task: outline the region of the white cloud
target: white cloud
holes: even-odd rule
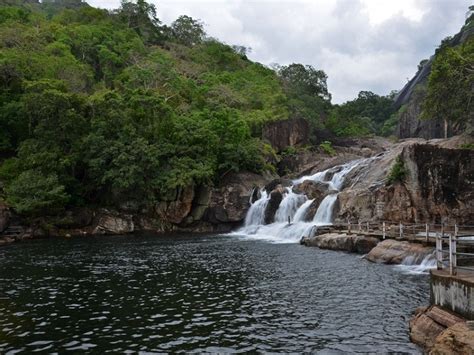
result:
[[[328,73],[329,89],[333,95],[333,102],[337,103],[354,98],[362,90],[370,90],[379,94],[386,94],[393,89],[400,89],[415,72],[419,61],[430,56],[443,38],[456,33],[463,23],[470,0],[299,0],[152,0],[157,7],[159,18],[165,23],[170,23],[180,15],[185,14],[204,21],[209,35],[230,44],[244,45],[252,48],[251,59],[267,64],[275,63],[288,64],[295,62],[309,64]],[[119,0],[89,0],[90,5],[108,8],[119,7]]]

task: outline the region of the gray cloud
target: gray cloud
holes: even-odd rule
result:
[[[152,0],[157,6],[159,18],[168,24],[183,13],[202,20],[207,24],[206,31],[212,36],[231,44],[237,44],[252,47],[251,59],[267,64],[275,63],[288,64],[295,62],[309,64],[328,73],[329,89],[333,95],[333,102],[338,103],[355,98],[360,90],[370,90],[379,94],[386,94],[395,89],[400,89],[416,71],[417,65],[421,60],[430,56],[443,38],[456,33],[464,22],[470,0],[413,0],[416,7],[424,12],[420,19],[410,18],[399,12],[393,13],[380,22],[373,23],[362,0],[313,1],[227,0],[218,1],[166,0]],[[117,0],[91,0],[92,5],[108,8],[120,6]]]

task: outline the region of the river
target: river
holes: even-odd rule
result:
[[[291,352],[421,352],[408,338],[408,319],[415,308],[428,302],[428,276],[406,274],[396,267],[369,263],[356,255],[304,247],[297,244],[279,244],[233,236],[202,236],[180,235],[161,237],[143,235],[43,240],[20,243],[0,249],[0,353],[23,351],[65,352],[74,351],[100,353],[109,352],[174,352],[178,351],[215,352],[248,351]]]

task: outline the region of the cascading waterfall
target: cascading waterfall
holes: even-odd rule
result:
[[[402,272],[410,274],[421,274],[428,273],[431,268],[436,268],[437,264],[436,257],[432,254],[427,254],[422,260],[420,264],[419,261],[420,257],[412,256],[407,256],[400,265],[394,266],[402,271]]]
[[[251,205],[246,217],[244,227],[232,234],[243,235],[249,238],[262,239],[266,239],[282,243],[290,243],[297,242],[304,236],[308,236],[312,231],[315,226],[329,225],[332,224],[334,206],[337,200],[337,196],[345,181],[346,176],[355,168],[361,164],[372,159],[369,158],[356,160],[309,176],[304,176],[291,182],[292,186],[286,188],[283,194],[283,198],[275,214],[274,223],[265,225],[265,211],[271,198],[264,188],[260,191],[261,197]],[[305,221],[309,209],[314,200],[310,200],[304,195],[293,192],[293,187],[298,185],[307,180],[328,184],[328,189],[331,193],[325,197],[320,204],[312,221]],[[332,173],[330,180],[325,178]],[[288,218],[290,218],[291,224],[288,223]]]

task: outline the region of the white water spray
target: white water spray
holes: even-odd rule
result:
[[[291,182],[292,186],[286,188],[283,194],[283,198],[274,216],[274,222],[265,226],[265,211],[271,198],[265,190],[261,190],[261,197],[251,205],[246,217],[244,227],[232,234],[239,235],[254,239],[265,239],[282,243],[291,243],[298,242],[304,236],[308,236],[315,227],[319,226],[332,224],[334,207],[336,203],[339,192],[345,181],[346,176],[356,167],[369,159],[361,159],[308,176],[304,176]],[[328,184],[328,190],[334,190],[322,200],[312,221],[307,222],[306,219],[308,211],[314,200],[310,200],[304,195],[293,192],[293,187],[298,185],[307,180],[318,182],[323,182]],[[333,173],[331,178],[325,178]]]

